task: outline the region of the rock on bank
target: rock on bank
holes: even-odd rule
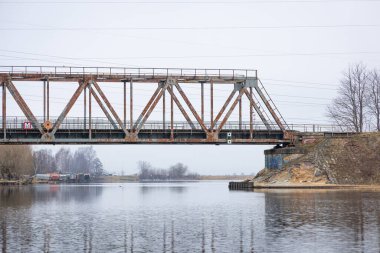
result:
[[[266,159],[266,168],[259,172],[254,179],[254,183],[285,184],[314,183],[321,184],[329,183],[332,184],[380,184],[380,133],[367,133],[344,137],[336,138],[323,136],[311,142],[299,143],[294,147],[276,148],[265,151]]]

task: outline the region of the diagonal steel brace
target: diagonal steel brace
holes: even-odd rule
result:
[[[202,119],[201,119],[189,100],[182,89],[178,83],[179,82],[175,82],[174,84],[177,89],[184,100],[185,102],[188,106],[193,115],[196,119],[206,134],[210,133],[209,132],[204,123]]]
[[[159,101],[163,95],[163,94],[169,85],[169,84],[173,84],[173,79],[167,79],[165,83],[162,87],[160,91],[156,97],[153,103],[150,107],[149,109],[144,116],[136,129],[136,130],[135,134],[137,135],[141,129],[142,127],[145,123],[152,112]]]
[[[133,129],[136,129],[140,123],[146,113],[150,107],[157,96],[162,87],[158,86],[154,93],[146,105],[141,113],[133,126]]]
[[[129,132],[125,127],[121,120],[114,109],[109,101],[99,86],[96,81],[92,81],[92,83],[99,94],[102,98],[108,108],[111,112],[114,117],[124,132],[127,138],[128,135],[129,137]]]
[[[189,124],[192,129],[195,130],[196,128],[194,124],[185,110],[176,96],[173,91],[171,87],[170,86],[166,88],[173,99],[179,109]]]
[[[266,118],[261,111],[257,104],[254,100],[250,93],[246,90],[245,89],[245,93],[248,99],[249,99],[255,110],[259,116],[261,120],[264,124],[266,126],[267,130],[271,130],[271,127]]]
[[[218,127],[217,132],[219,133],[227,121],[231,114],[235,108],[238,102],[241,101],[241,98],[244,93],[246,90],[246,88],[242,88],[240,91],[238,96],[235,100],[231,106],[229,110],[226,114],[224,118]]]
[[[116,122],[113,119],[105,107],[100,99],[96,93],[93,89],[92,87],[89,87],[90,92],[95,99],[99,106],[106,116],[110,122],[114,129],[118,129]]]
[[[43,129],[42,128],[41,124],[39,124],[36,118],[20,94],[17,89],[14,85],[10,78],[6,81],[6,86],[20,108],[23,112],[24,114],[27,118],[32,124],[34,128],[38,129],[42,135],[45,133]]]
[[[213,130],[215,126],[223,114],[225,110],[234,96],[237,90],[234,89],[229,96],[219,112],[216,117],[213,121],[209,130]]]
[[[71,109],[82,92],[86,87],[87,87],[88,83],[87,81],[83,81],[76,90],[73,95],[64,109],[61,113],[57,120],[53,126],[51,134],[51,135],[55,136],[54,135],[59,128],[61,124]]]

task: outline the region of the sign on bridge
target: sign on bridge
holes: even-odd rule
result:
[[[23,122],[23,129],[26,130],[33,129],[32,123],[30,122]]]

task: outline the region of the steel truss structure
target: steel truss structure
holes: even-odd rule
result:
[[[282,116],[257,76],[257,70],[237,69],[223,69],[127,68],[32,66],[0,66],[0,79],[2,87],[2,129],[3,137],[0,141],[3,144],[107,144],[111,143],[138,144],[162,144],[166,143],[175,144],[289,144],[292,140],[292,134]],[[78,82],[78,87],[58,117],[53,119],[50,115],[50,87],[49,82]],[[35,116],[17,88],[17,81],[38,81],[43,82],[43,119]],[[142,111],[134,121],[133,88],[135,83],[157,83],[157,87]],[[123,85],[123,118],[120,117],[101,87],[103,82],[117,82]],[[26,130],[22,128],[22,122],[16,122],[6,117],[7,97],[7,89],[24,114],[27,122],[31,125],[31,129]],[[229,84],[232,91],[214,118],[214,85]],[[191,101],[181,87],[190,84],[198,84],[201,91],[200,101],[201,105],[200,111],[196,110]],[[75,121],[66,117],[82,93],[84,94],[84,117]],[[148,119],[160,101],[163,103],[163,111],[162,122],[150,123]],[[205,85],[210,86],[210,121],[205,121],[205,110],[204,91]],[[92,114],[93,98],[104,113],[107,121],[94,118]],[[242,96],[248,97],[248,109],[250,121],[247,123],[242,121]],[[174,103],[187,122],[174,122]],[[228,120],[238,104],[239,122],[232,125]],[[170,100],[170,120],[166,119],[166,100]],[[129,119],[127,119],[127,87],[129,83]],[[260,118],[260,129],[253,119],[254,113]],[[88,101],[88,116],[86,110]]]

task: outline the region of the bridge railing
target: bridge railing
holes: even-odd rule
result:
[[[257,70],[249,69],[222,69],[178,68],[136,68],[114,67],[86,67],[64,66],[0,66],[0,73],[6,73],[11,75],[20,74],[18,75],[36,74],[53,76],[62,75],[70,76],[77,75],[91,75],[101,77],[107,76],[130,77],[130,76],[137,77],[152,77],[152,78],[161,76],[194,77],[226,77],[234,79],[235,78],[257,78]]]
[[[289,130],[303,132],[330,132],[335,133],[352,132],[352,127],[345,125],[323,124],[288,124]],[[89,120],[87,117],[86,121],[81,117],[69,117],[64,119],[59,128],[61,129],[74,130],[80,130],[89,129]],[[95,117],[91,121],[91,128],[94,130],[110,130],[117,129],[121,130],[121,128],[116,122],[116,125],[112,125],[107,118]],[[24,124],[29,122],[26,117],[10,116],[6,118],[6,128],[10,130],[13,129],[24,129]],[[142,127],[143,130],[156,130],[171,129],[171,124],[169,120],[164,125],[162,121],[147,121]],[[250,131],[250,122],[243,122],[240,125],[238,121],[229,121],[224,125],[223,130],[239,130]],[[192,129],[189,123],[185,121],[173,121],[173,128],[176,130],[192,130]],[[252,124],[253,130],[259,131],[262,130],[268,130],[264,124]],[[280,130],[276,124],[271,125],[272,130],[276,131]],[[201,126],[194,122],[195,130],[202,130]],[[38,122],[43,123],[44,121],[43,117],[37,117]],[[128,120],[125,124],[127,129],[131,128]],[[56,122],[57,116],[50,120],[53,124]],[[205,122],[206,127],[210,128],[211,122]],[[2,117],[0,117],[0,129],[2,129]],[[215,129],[219,126],[216,123]]]

